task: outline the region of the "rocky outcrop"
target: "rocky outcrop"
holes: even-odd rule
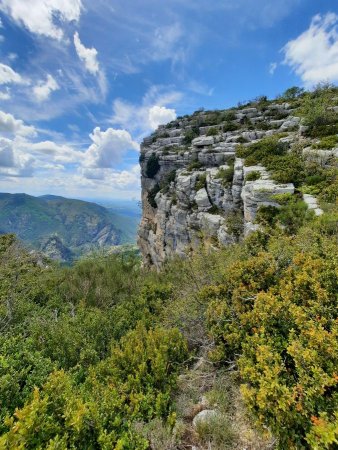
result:
[[[279,206],[274,199],[275,194],[294,193],[294,184],[279,184],[273,181],[267,170],[262,165],[246,166],[244,160],[236,157],[236,148],[240,145],[247,146],[269,136],[278,135],[278,139],[288,146],[302,139],[303,126],[288,103],[271,103],[264,108],[252,107],[224,111],[206,112],[201,111],[190,116],[186,116],[159,128],[154,134],[143,141],[140,154],[143,217],[140,225],[138,242],[145,264],[160,266],[166,259],[175,255],[185,257],[203,242],[215,248],[233,243],[241,235],[245,235],[258,228],[255,220],[258,209],[264,205]]]

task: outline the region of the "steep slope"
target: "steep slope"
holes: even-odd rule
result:
[[[20,239],[38,249],[45,248],[51,237],[57,236],[62,242],[65,254],[69,254],[69,249],[77,255],[91,249],[121,244],[127,242],[132,242],[136,227],[136,223],[128,224],[130,219],[114,213],[103,207],[93,203],[50,195],[39,197],[35,197],[24,194],[11,194],[1,193],[0,198],[0,229],[2,233],[15,233]]]
[[[142,193],[143,215],[139,232],[139,245],[146,263],[160,266],[164,260],[176,254],[184,257],[203,241],[208,241],[215,247],[229,244],[258,228],[257,214],[265,208],[279,208],[278,195],[289,196],[302,200],[319,216],[322,212],[313,193],[317,194],[329,184],[322,172],[334,165],[334,160],[338,153],[337,126],[337,88],[320,88],[317,93],[288,92],[286,96],[270,102],[264,96],[244,106],[222,111],[197,111],[192,115],[179,118],[165,126],[160,126],[154,134],[142,142],[140,160],[142,179]],[[321,110],[316,112],[311,103],[316,102],[318,96],[323,96]]]

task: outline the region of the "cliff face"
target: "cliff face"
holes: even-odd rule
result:
[[[273,198],[275,194],[294,193],[295,188],[292,183],[281,184],[274,181],[266,168],[259,164],[252,166],[244,164],[244,160],[236,156],[237,146],[246,147],[267,137],[275,136],[277,141],[287,148],[304,141],[302,134],[305,128],[301,124],[301,119],[295,116],[291,104],[274,102],[269,102],[263,106],[240,108],[225,111],[197,112],[190,116],[186,116],[159,128],[153,135],[143,141],[140,155],[143,212],[138,241],[145,263],[159,267],[166,259],[174,255],[185,256],[200,244],[202,239],[216,248],[234,242],[242,235],[246,235],[257,228],[255,217],[260,206],[266,205],[279,206]],[[306,200],[310,208],[314,209],[316,214],[322,213],[310,195]],[[310,148],[306,148],[302,151],[312,152]]]

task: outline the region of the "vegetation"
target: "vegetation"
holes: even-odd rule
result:
[[[337,172],[333,164],[324,165],[304,158],[300,147],[284,144],[276,136],[238,149],[238,154],[251,164],[263,163],[279,182],[293,181],[298,188],[294,195],[277,195],[272,200],[277,204],[260,207],[256,219],[259,230],[243,239],[243,214],[238,209],[225,217],[227,232],[234,236],[236,243],[217,251],[207,240],[190,258],[169,260],[159,272],[144,268],[134,255],[97,255],[80,260],[71,267],[58,267],[26,250],[12,233],[0,237],[0,449],[59,449],[176,450],[193,447],[220,450],[251,448],[288,450],[333,449],[338,446],[338,339],[337,186]],[[301,192],[314,192],[325,206],[325,214],[315,218],[302,200]],[[218,410],[212,420],[192,428],[191,421],[201,409],[201,394],[208,408]],[[326,95],[326,91],[308,94],[296,90],[283,95],[293,101],[309,102]],[[167,174],[163,185],[155,184],[148,199],[154,206],[156,193],[168,189],[175,176],[174,171]],[[323,126],[314,121],[309,130],[323,141],[334,134],[322,134]],[[233,165],[218,174],[226,184],[233,179]],[[268,100],[261,97],[255,104],[265,109]],[[218,120],[223,115],[203,112],[211,120]],[[205,186],[205,174],[199,174],[197,185]],[[200,162],[194,161],[189,170],[201,168]],[[157,174],[154,157],[150,173]],[[244,401],[251,418],[241,408]],[[220,213],[215,207],[210,213]]]
[[[51,236],[56,236],[69,254],[71,253],[76,257],[92,250],[97,250],[103,244],[107,247],[131,242],[135,242],[140,211],[128,211],[128,216],[124,215],[124,210],[117,211],[112,208],[107,208],[94,203],[50,195],[39,197],[35,197],[25,194],[14,194],[0,193],[0,229],[2,233],[14,233],[26,244],[37,250],[42,249]],[[105,230],[106,237],[105,242],[100,241],[100,230]]]
[[[193,127],[193,128],[186,130],[183,140],[183,145],[190,145],[193,139],[194,139],[199,136],[199,131],[198,127]]]
[[[313,148],[318,149],[330,149],[338,146],[338,136],[336,133],[335,135],[327,136],[322,138],[319,143],[313,145]]]
[[[234,163],[230,162],[228,168],[223,168],[219,169],[218,174],[217,172],[216,178],[220,179],[222,180],[222,184],[226,187],[227,186],[232,182],[234,174]]]
[[[246,181],[255,181],[261,178],[261,173],[258,171],[253,171],[249,173],[248,173],[246,177]]]
[[[155,198],[157,194],[161,189],[160,185],[157,183],[156,183],[153,188],[149,190],[147,197],[149,203],[153,208],[157,208],[157,204],[155,200]]]
[[[160,168],[159,160],[158,156],[154,153],[152,153],[152,154],[149,158],[146,165],[146,169],[145,173],[148,178],[154,178],[156,174],[157,174]]]
[[[206,136],[214,136],[218,135],[219,132],[217,128],[213,127],[212,127],[208,129]]]
[[[203,165],[200,161],[194,161],[192,162],[191,162],[187,168],[188,171],[191,171],[200,169],[204,166]]]
[[[195,186],[195,190],[197,191],[203,188],[205,188],[206,184],[206,175],[205,173],[203,174],[198,176],[198,179]]]

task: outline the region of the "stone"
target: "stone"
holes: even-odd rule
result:
[[[298,117],[289,117],[283,124],[280,128],[281,130],[285,130],[292,129],[298,126],[300,122],[300,118]]]
[[[197,204],[199,209],[203,209],[207,208],[207,209],[211,207],[211,202],[210,204],[209,198],[207,192],[205,188],[203,188],[198,191],[197,192],[194,199]]]
[[[194,139],[193,138],[192,144],[193,146],[198,147],[209,146],[214,144],[214,139],[212,136],[206,137],[208,136],[201,136]]]
[[[307,194],[303,194],[303,198],[304,202],[307,204],[309,210],[313,210],[316,216],[319,216],[323,214],[323,210],[320,208],[319,208],[317,200],[313,195]]]
[[[227,227],[227,217],[235,211],[243,218],[244,236],[260,228],[255,222],[258,209],[262,206],[280,206],[274,199],[274,194],[287,193],[294,194],[294,184],[280,184],[273,181],[268,171],[260,164],[253,166],[245,166],[243,159],[236,157],[239,137],[245,139],[244,147],[256,142],[267,136],[273,136],[285,130],[288,134],[279,141],[292,144],[303,140],[302,135],[306,130],[289,103],[273,103],[263,112],[253,107],[234,110],[237,123],[246,118],[258,123],[264,120],[272,126],[267,130],[248,129],[242,124],[240,130],[221,132],[222,124],[212,126],[208,125],[199,127],[199,136],[194,139],[191,144],[178,151],[177,146],[181,147],[182,139],[188,130],[196,126],[196,122],[205,123],[207,115],[201,112],[196,116],[183,118],[176,122],[175,128],[161,128],[141,143],[141,153],[142,219],[140,224],[138,241],[144,263],[160,268],[165,260],[175,255],[184,258],[202,243],[203,239],[210,237],[213,246],[227,246],[233,244],[236,240]],[[310,146],[302,150],[307,159],[317,161],[324,166],[331,166],[338,153],[338,149],[315,150]],[[145,177],[147,161],[154,152],[158,156],[160,169],[153,179]],[[323,213],[314,196],[304,195],[304,200],[317,216]],[[152,208],[148,201],[148,194],[158,184],[161,189],[156,196],[157,208]],[[220,169],[229,169],[233,167],[232,182],[218,177]],[[260,179],[253,181],[246,181],[248,174],[254,171],[260,172]],[[272,110],[286,114],[284,119],[274,120]],[[218,128],[217,136],[206,136],[210,128]],[[176,170],[174,181],[167,183],[166,176]],[[200,189],[196,189],[197,182]]]
[[[216,419],[219,415],[219,414],[216,410],[206,409],[197,414],[194,418],[193,421],[193,425],[196,429],[199,425],[205,425],[203,424],[209,423]]]

